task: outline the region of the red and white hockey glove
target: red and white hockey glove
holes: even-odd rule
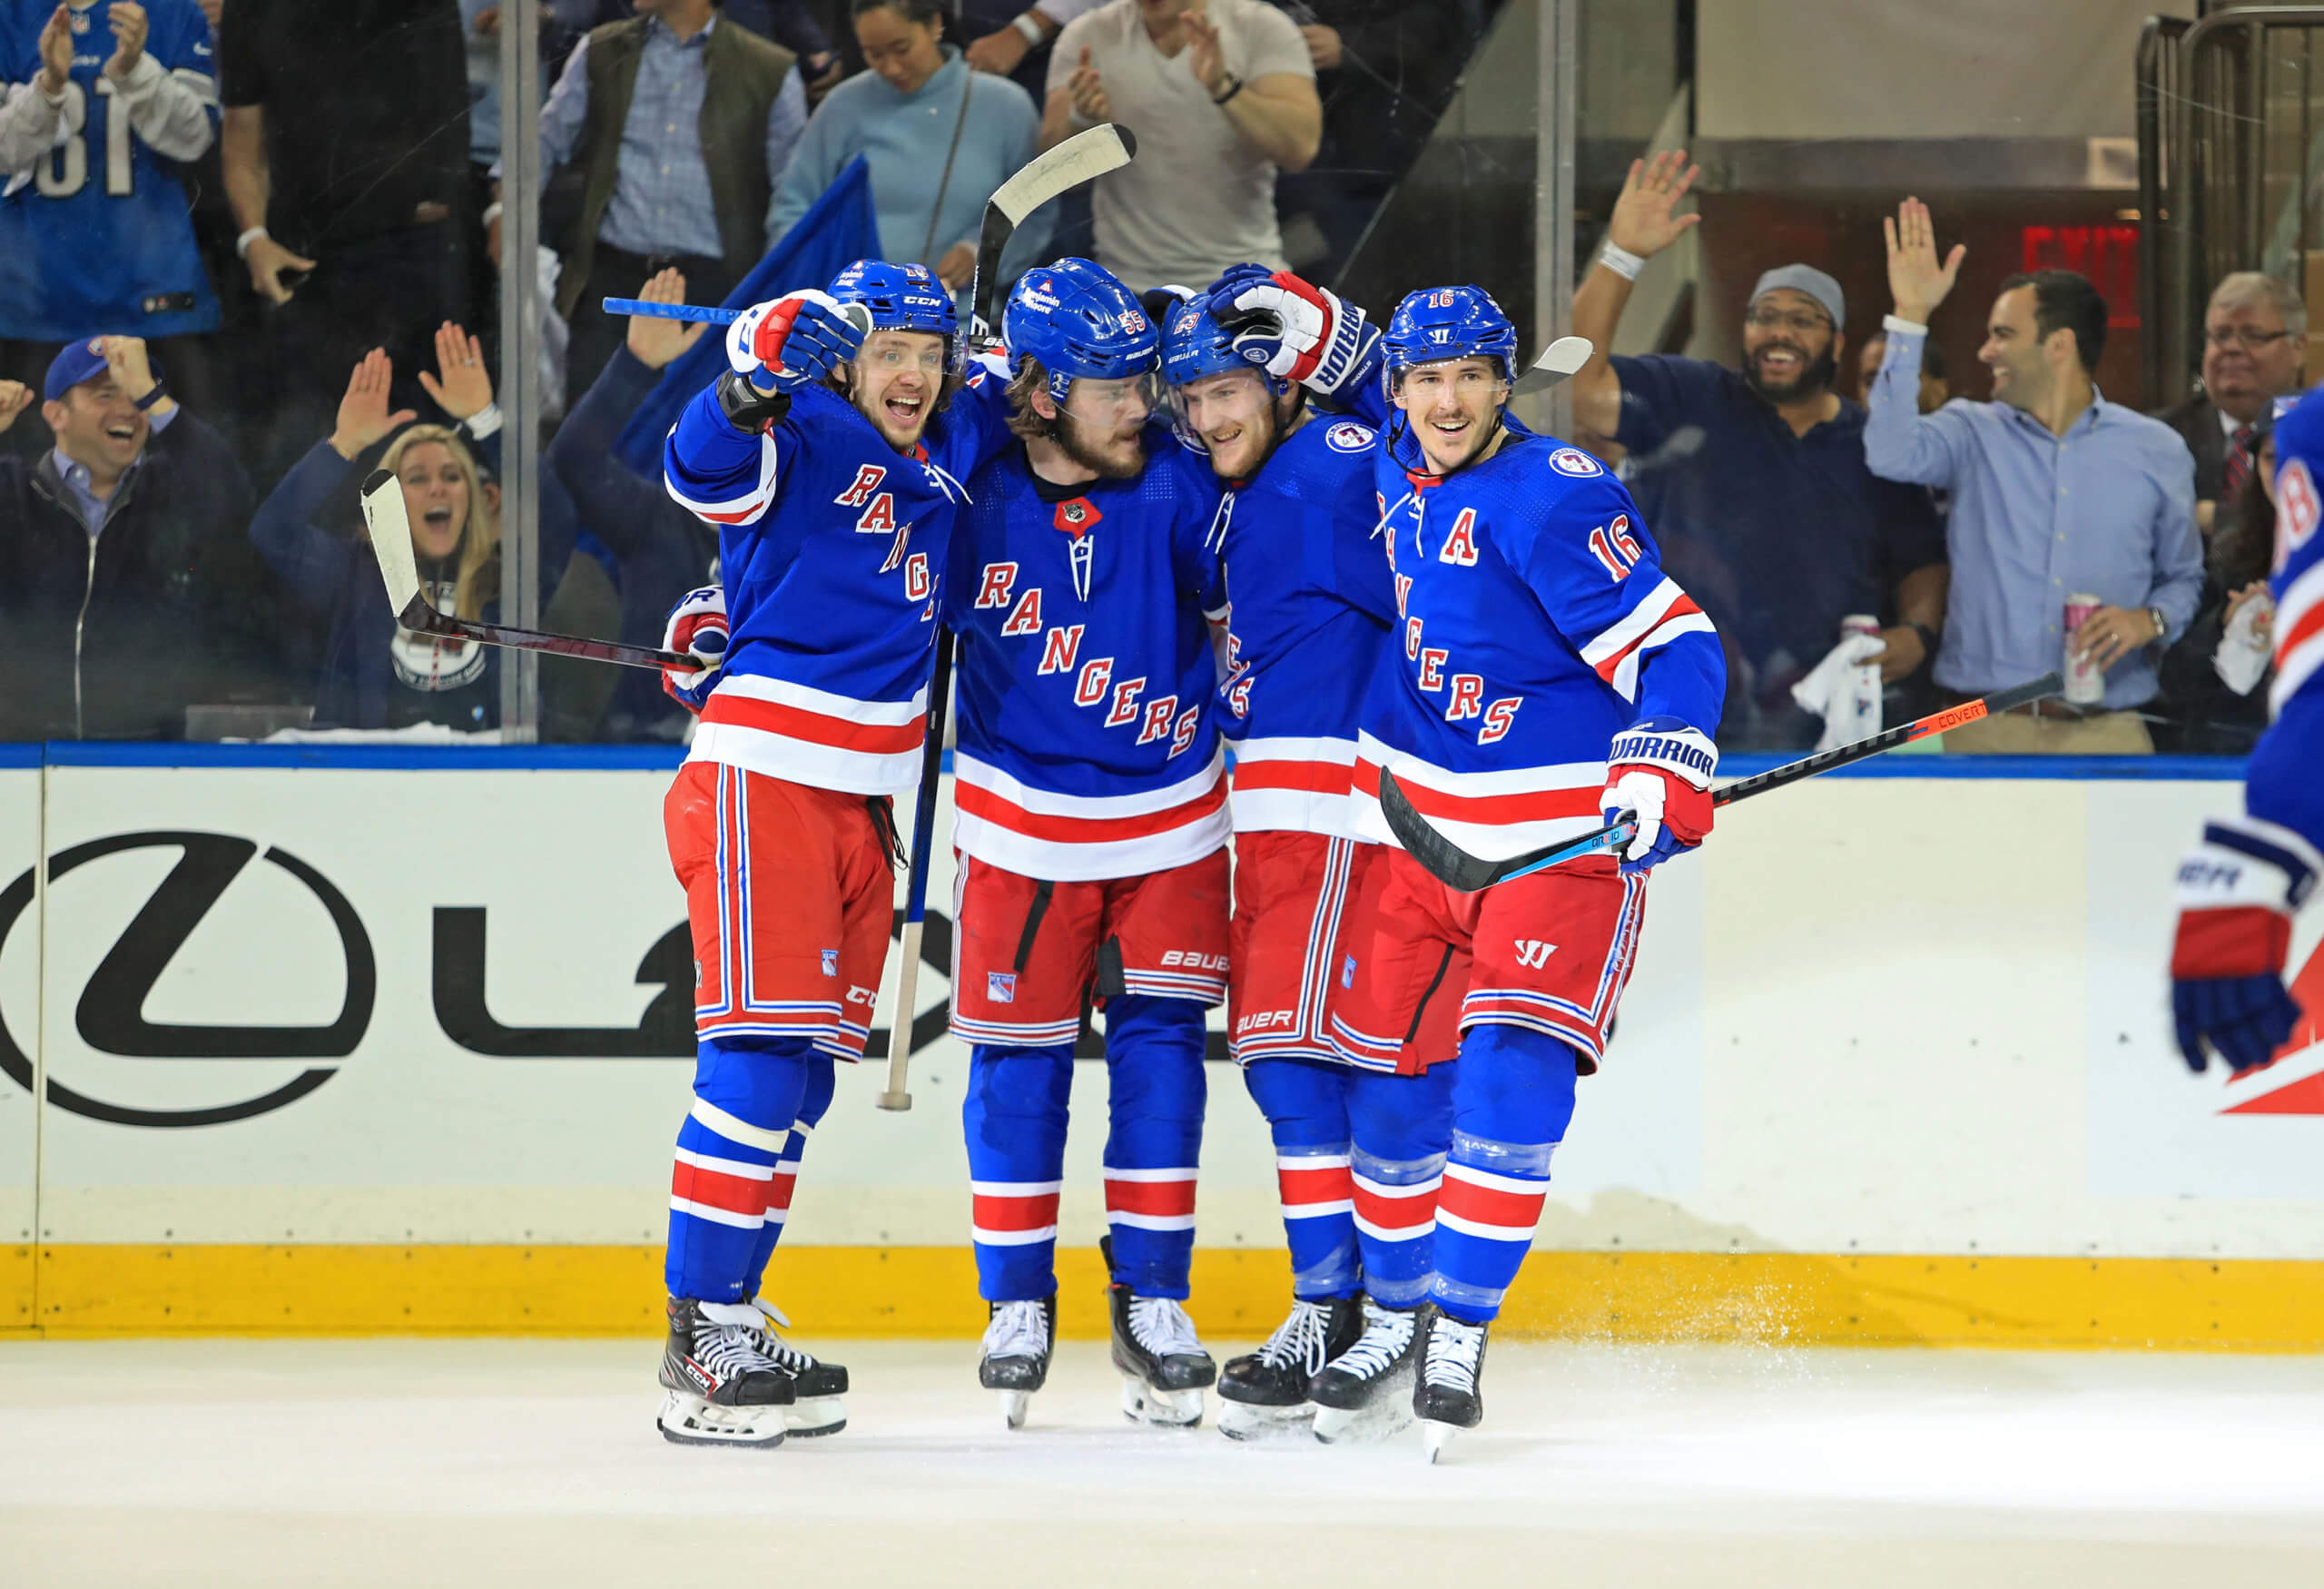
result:
[[[1288,271],[1277,271],[1233,291],[1235,346],[1239,353],[1274,376],[1293,380],[1323,396],[1334,396],[1364,365],[1365,350],[1379,333],[1367,323],[1363,310]]]
[[[2266,1062],[2290,1036],[2301,1011],[2285,991],[2281,974],[2289,950],[2292,917],[2312,893],[2324,861],[2300,835],[2283,826],[2246,817],[2207,823],[2201,844],[2183,860],[2176,881],[2180,910],[2171,960],[2174,1022],[2179,1046],[2191,1070],[2201,1073],[2214,1051],[2238,1073]]]
[[[728,642],[729,629],[722,587],[714,585],[690,591],[676,604],[665,624],[663,648],[691,653],[700,665],[691,670],[666,666],[662,669],[665,686],[671,696],[698,716],[716,681]]]
[[[1635,816],[1638,832],[1620,852],[1620,872],[1626,875],[1642,873],[1674,854],[1699,844],[1711,830],[1714,816],[1709,790],[1717,763],[1717,747],[1701,732],[1673,717],[1641,720],[1615,737],[1610,749],[1608,781],[1600,798],[1601,814],[1609,824],[1626,814]]]
[[[725,344],[730,366],[761,390],[788,393],[855,357],[866,332],[844,305],[820,290],[803,290],[749,308],[727,327]]]

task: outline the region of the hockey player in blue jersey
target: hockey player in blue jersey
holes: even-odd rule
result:
[[[23,1],[0,8],[0,86],[17,84],[0,119],[0,339],[64,342],[103,333],[156,340],[217,329],[221,311],[195,244],[182,166],[201,157],[216,139],[220,117],[209,21],[194,0],[148,0],[141,6],[103,0],[54,7]]]
[[[1488,1328],[1529,1248],[1581,1075],[1597,1069],[1635,955],[1649,869],[1702,841],[1712,824],[1709,790],[1726,676],[1716,634],[1689,597],[1665,575],[1634,502],[1601,463],[1578,449],[1529,430],[1505,410],[1518,350],[1514,327],[1482,289],[1455,285],[1412,293],[1399,306],[1382,340],[1389,423],[1374,457],[1398,616],[1398,637],[1364,706],[1354,785],[1358,831],[1392,844],[1377,802],[1379,771],[1393,771],[1420,811],[1470,853],[1503,859],[1635,813],[1638,832],[1619,857],[1592,857],[1466,895],[1451,892],[1398,848],[1374,867],[1355,909],[1332,1018],[1334,1044],[1354,1063],[1393,1063],[1423,999],[1465,950],[1452,1141],[1437,1207],[1433,1278],[1425,1308],[1367,1298],[1365,1334],[1315,1377],[1318,1419],[1386,1417],[1405,1383],[1433,1456],[1453,1432],[1482,1420],[1481,1373]],[[1237,298],[1275,309],[1285,331],[1278,356],[1339,347],[1337,301],[1282,276]]]
[[[1113,1350],[1130,1417],[1173,1426],[1196,1423],[1216,1369],[1186,1313],[1204,1100],[1205,1012],[1226,994],[1229,830],[1221,753],[1209,704],[1216,682],[1202,597],[1216,577],[1206,539],[1220,507],[1208,466],[1152,424],[1157,331],[1126,286],[1090,262],[1070,258],[1021,277],[1003,315],[1013,446],[975,475],[955,538],[947,618],[960,634],[955,843],[959,854],[951,1030],[973,1049],[964,1112],[980,1288],[991,1311],[979,1375],[1015,1426],[1045,1378],[1056,1319],[1054,1248],[1076,1035],[1086,1002],[1103,1008],[1111,1122],[1104,1154]]]
[[[913,787],[921,757],[939,586],[964,479],[1008,439],[998,380],[962,368],[952,298],[926,267],[858,261],[822,291],[799,291],[749,310],[727,329],[730,369],[684,409],[665,448],[671,495],[719,528],[723,586],[692,593],[673,615],[665,644],[694,654],[701,666],[665,674],[671,691],[702,716],[691,751],[665,803],[668,848],[686,895],[697,972],[694,1100],[676,1142],[665,1278],[670,1301],[660,1427],[675,1443],[763,1446],[841,1427],[847,1374],[782,1342],[759,1285],[784,1223],[805,1137],[832,1101],[834,1060],[862,1058],[891,928],[894,793]],[[847,315],[868,311],[868,336]]]
[[[2179,915],[2171,966],[2176,1037],[2187,1064],[2200,1073],[2214,1052],[2238,1075],[2272,1060],[2303,1014],[2283,982],[2293,917],[2311,896],[2324,867],[2324,387],[2301,396],[2275,423],[2277,548],[2270,586],[2277,605],[2272,628],[2275,674],[2270,698],[2272,721],[2248,761],[2243,816],[2206,823],[2201,845],[2183,861],[2177,878]]]
[[[1350,908],[1383,847],[1356,836],[1350,805],[1360,707],[1397,619],[1373,479],[1374,427],[1317,411],[1301,383],[1253,364],[1259,338],[1236,345],[1237,294],[1271,276],[1257,265],[1237,267],[1167,315],[1161,364],[1182,438],[1203,453],[1228,489],[1218,543],[1229,633],[1216,713],[1236,760],[1230,799],[1236,855],[1229,1005],[1230,1051],[1271,1130],[1293,1280],[1293,1308],[1259,1351],[1228,1362],[1218,1379],[1221,1431],[1241,1437],[1313,1418],[1312,1377],[1364,1331],[1363,1291],[1405,1308],[1424,1299],[1432,1278],[1435,1197],[1451,1131],[1452,1065],[1458,986],[1427,1000],[1401,1061],[1392,1066],[1352,1066],[1332,1044],[1327,1018]],[[1361,346],[1378,333],[1351,314],[1342,329],[1348,357],[1290,366],[1325,396],[1357,373]],[[1365,1114],[1363,1153],[1354,1153],[1350,1113]]]

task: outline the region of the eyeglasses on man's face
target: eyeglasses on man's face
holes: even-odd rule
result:
[[[1745,323],[1753,328],[1770,331],[1787,330],[1802,338],[1829,328],[1827,317],[1807,311],[1787,311],[1766,308],[1753,308],[1746,315]]]
[[[2212,348],[2224,349],[2234,345],[2248,352],[2256,352],[2272,343],[2288,338],[2290,333],[2286,330],[2265,331],[2250,327],[2222,326],[2206,328],[2204,334],[2207,344]]]

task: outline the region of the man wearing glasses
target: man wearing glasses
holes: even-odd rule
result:
[[[1768,271],[1754,287],[1743,322],[1743,369],[1679,356],[1609,357],[1618,323],[1644,260],[1674,243],[1699,217],[1672,212],[1696,175],[1680,151],[1634,164],[1610,220],[1605,246],[1573,299],[1572,329],[1597,350],[1571,384],[1577,429],[1619,442],[1629,453],[1621,472],[1660,544],[1665,567],[1712,617],[1726,649],[1729,686],[1718,741],[1724,747],[1805,748],[1816,743],[1824,725],[1794,704],[1790,688],[1840,643],[1844,617],[1876,615],[1884,648],[1876,654],[1886,684],[1925,688],[1925,667],[1946,620],[1945,536],[1927,489],[1876,478],[1865,462],[1865,410],[1835,390],[1845,342],[1845,302],[1837,281],[1804,262]]]
[[[2237,271],[2221,279],[2211,296],[2205,317],[2201,390],[2196,395],[2155,415],[2181,433],[2194,456],[2198,523],[2208,541],[2233,526],[2250,475],[2265,416],[2273,399],[2299,390],[2308,322],[2303,302],[2290,288],[2261,271]]]

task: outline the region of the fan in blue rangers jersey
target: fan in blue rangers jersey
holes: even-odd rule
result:
[[[216,138],[219,116],[209,22],[194,0],[147,0],[142,8],[104,0],[55,7],[26,2],[0,8],[0,84],[12,84],[0,123],[0,338],[59,342],[106,332],[157,339],[217,329],[221,311],[196,248],[180,164],[201,158]]]
[[[1571,1118],[1576,1076],[1597,1068],[1636,951],[1648,869],[1706,837],[1725,675],[1717,637],[1689,597],[1664,574],[1634,502],[1601,463],[1578,449],[1531,432],[1505,411],[1518,348],[1513,326],[1482,289],[1452,285],[1408,295],[1381,340],[1390,423],[1374,457],[1400,621],[1398,637],[1366,703],[1354,781],[1358,832],[1390,840],[1377,804],[1378,769],[1393,771],[1417,809],[1472,854],[1503,859],[1634,812],[1638,832],[1618,859],[1595,856],[1464,896],[1448,890],[1399,849],[1374,868],[1356,906],[1332,1020],[1334,1042],[1354,1062],[1393,1061],[1420,999],[1460,950],[1473,957],[1462,992],[1451,1149],[1439,1197],[1431,1314],[1370,1302],[1364,1337],[1318,1374],[1312,1391],[1320,1406],[1362,1417],[1412,1380],[1412,1411],[1425,1424],[1431,1448],[1482,1418],[1479,1383],[1487,1329],[1528,1248],[1545,1197],[1551,1156]],[[1278,355],[1338,345],[1343,305],[1292,277],[1238,292],[1237,304],[1275,311],[1285,329]]]
[[[2200,1073],[2214,1051],[2239,1075],[2275,1059],[2303,1014],[2282,981],[2294,916],[2312,895],[2324,865],[2324,387],[2290,402],[2280,401],[2274,433],[2277,461],[2273,488],[2278,538],[2272,579],[2274,671],[2270,703],[2273,720],[2249,758],[2242,817],[2212,820],[2177,874],[2179,916],[2171,966],[2177,1040],[2188,1066]]]
[[[1312,1377],[1363,1333],[1363,1290],[1407,1308],[1423,1299],[1431,1284],[1434,1202],[1451,1130],[1451,1094],[1453,1054],[1457,987],[1427,1001],[1402,1064],[1351,1066],[1331,1042],[1327,1017],[1350,905],[1382,847],[1354,835],[1350,794],[1360,708],[1397,617],[1373,480],[1374,426],[1318,412],[1307,398],[1378,392],[1356,352],[1378,333],[1352,311],[1341,322],[1350,358],[1309,360],[1277,376],[1253,362],[1280,350],[1265,336],[1281,319],[1237,311],[1237,293],[1275,278],[1256,264],[1237,267],[1167,314],[1161,365],[1182,439],[1203,450],[1227,488],[1220,557],[1229,633],[1216,712],[1236,758],[1230,803],[1236,833],[1229,1010],[1231,1051],[1273,1136],[1295,1297],[1290,1313],[1259,1351],[1228,1362],[1219,1378],[1222,1430],[1238,1437],[1313,1418]],[[1365,1129],[1352,1135],[1353,1112],[1366,1114]]]
[[[762,1445],[840,1427],[846,1371],[811,1358],[776,1337],[757,1288],[783,1228],[805,1136],[831,1102],[833,1060],[862,1057],[891,927],[892,793],[912,786],[921,756],[940,585],[963,479],[1008,439],[999,380],[963,368],[952,298],[926,267],[858,261],[822,291],[798,291],[748,310],[727,329],[730,370],[687,405],[665,446],[671,495],[719,528],[723,586],[691,593],[672,615],[665,645],[694,655],[700,666],[665,673],[669,688],[703,719],[664,808],[669,849],[686,896],[697,972],[695,1100],[677,1139],[666,1270],[670,1327],[660,1427],[676,1443]]]
[[[960,852],[951,1031],[974,1047],[964,1113],[980,1292],[991,1306],[980,1382],[1002,1395],[1012,1426],[1044,1378],[1054,1324],[1056,1220],[1077,1031],[1086,1001],[1103,1005],[1111,1088],[1105,1164],[1115,1357],[1132,1417],[1169,1425],[1196,1422],[1215,1368],[1186,1315],[1205,1085],[1206,1010],[1226,995],[1229,833],[1221,752],[1209,706],[1216,680],[1202,597],[1216,577],[1206,539],[1221,505],[1208,466],[1150,420],[1157,334],[1136,296],[1095,263],[1070,258],[1020,277],[1004,312],[1013,446],[974,476],[954,543],[947,618],[960,633],[955,845]]]

